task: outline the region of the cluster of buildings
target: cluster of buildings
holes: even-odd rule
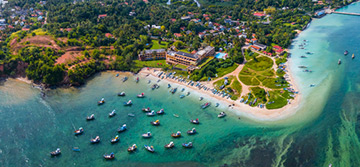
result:
[[[197,66],[205,57],[212,56],[215,54],[215,48],[210,46],[208,46],[198,51],[193,54],[191,53],[187,53],[179,51],[175,51],[171,50],[168,51],[164,49],[155,49],[145,50],[141,52],[138,56],[139,60],[143,61],[150,60],[155,60],[166,59],[167,64],[175,65],[180,64],[189,67],[193,66]]]

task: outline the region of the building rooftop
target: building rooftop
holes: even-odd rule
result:
[[[179,51],[178,52],[172,51],[170,51],[166,52],[170,55],[174,56],[176,54],[191,58],[193,58],[197,59],[198,57],[192,54]]]
[[[154,52],[158,52],[156,53],[161,52],[165,52],[165,49],[151,49],[149,50],[145,50],[143,51],[147,54],[150,54]]]

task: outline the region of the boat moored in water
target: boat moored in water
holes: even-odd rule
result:
[[[94,120],[95,119],[94,114],[90,114],[92,115],[86,117],[86,120],[89,121]]]
[[[204,109],[210,106],[211,104],[211,102],[208,102],[204,104],[200,107],[203,109]]]
[[[346,49],[344,52],[344,55],[347,55],[349,53]]]
[[[178,133],[173,133],[172,132],[171,137],[176,138],[177,138],[181,137],[181,132],[179,131],[176,132]]]
[[[352,53],[352,59],[356,58],[355,57],[354,53],[353,55]]]
[[[203,99],[203,97],[201,97],[200,96],[199,101],[202,101]]]
[[[180,95],[180,97],[181,99],[185,97],[185,95]]]
[[[109,112],[109,117],[112,117],[116,115],[115,110],[113,110],[110,114]]]
[[[110,153],[112,154],[106,154],[102,156],[107,160],[111,160],[115,158],[115,157],[114,153]]]
[[[226,116],[226,113],[224,112],[222,112],[218,114],[218,118],[222,118]]]
[[[116,131],[121,132],[128,130],[127,129],[127,128],[126,124],[124,124]]]
[[[118,135],[116,135],[115,138],[111,139],[110,142],[112,143],[116,143],[120,140]]]
[[[101,105],[105,103],[105,99],[103,97],[99,102],[98,100],[98,105]]]
[[[199,119],[197,118],[194,120],[190,120],[191,123],[195,124],[199,124]]]
[[[128,116],[130,117],[134,117],[135,115],[131,113],[129,113]]]
[[[136,144],[134,144],[128,148],[127,151],[130,152],[134,152],[137,148]]]
[[[155,116],[156,114],[154,110],[153,109],[150,113],[146,113],[147,116]]]
[[[142,108],[142,111],[146,112],[150,112],[151,110],[149,107],[147,108]]]
[[[61,152],[60,148],[58,148],[54,151],[50,152],[50,155],[53,156],[57,156],[61,154]]]
[[[118,96],[125,96],[126,95],[125,92],[122,92],[118,93]]]
[[[169,91],[173,94],[177,91],[177,88],[174,88]]]
[[[138,98],[142,98],[145,97],[145,94],[143,93],[137,95]]]
[[[192,146],[192,142],[188,142],[190,143],[182,143],[182,146],[186,148],[192,148],[193,144]]]
[[[79,152],[80,150],[80,148],[78,147],[74,147],[71,149],[75,152]]]
[[[217,107],[221,104],[217,103],[216,102],[215,107]]]
[[[159,126],[160,124],[159,120],[155,120],[157,121],[150,122],[151,124],[155,126]]]
[[[125,77],[121,80],[124,82],[128,80],[128,77]]]
[[[75,130],[74,134],[77,135],[79,135],[83,133],[83,131],[84,131],[82,127],[81,127],[77,130]]]
[[[160,114],[158,115],[164,114],[164,109],[160,109],[160,110],[156,112],[158,114]]]
[[[124,106],[128,106],[132,105],[132,101],[130,99],[128,102],[124,102]]]
[[[142,134],[143,139],[144,138],[151,138],[152,136],[153,135],[149,132],[148,132],[144,134]]]
[[[164,147],[167,148],[173,148],[175,146],[172,140],[170,143],[165,145]]]
[[[100,142],[100,138],[101,137],[97,136],[89,141],[92,143],[99,143]]]
[[[342,64],[341,63],[341,59],[338,60],[338,65]]]
[[[196,133],[196,129],[195,128],[191,128],[193,129],[187,131],[187,134],[191,135]]]
[[[149,151],[149,152],[154,153],[154,147],[152,146],[144,145],[144,148]]]
[[[190,92],[187,92],[186,96],[189,96],[190,94]]]
[[[139,77],[137,77],[135,81],[137,84],[139,81]]]

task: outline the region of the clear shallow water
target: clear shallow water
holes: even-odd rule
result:
[[[219,108],[211,107],[205,110],[199,109],[202,103],[198,101],[199,94],[193,93],[183,99],[179,98],[179,90],[174,96],[169,93],[165,82],[160,82],[161,87],[153,92],[150,88],[151,84],[147,84],[147,79],[141,78],[140,83],[135,84],[132,77],[124,83],[112,73],[101,73],[94,77],[84,86],[78,89],[58,89],[47,92],[47,97],[41,98],[38,90],[27,84],[12,80],[7,81],[0,86],[0,166],[151,166],[155,165],[172,166],[218,166],[226,163],[233,166],[328,166],[329,162],[336,166],[360,166],[359,119],[359,71],[357,67],[360,63],[359,37],[360,31],[357,27],[360,22],[360,16],[331,15],[312,22],[310,28],[303,32],[294,42],[290,70],[296,74],[295,78],[303,96],[301,107],[293,117],[280,121],[263,123],[241,119],[231,114],[224,105]],[[166,115],[149,118],[140,110],[144,107],[150,107],[156,110],[165,108]],[[125,123],[129,126],[128,131],[120,134],[120,143],[110,144],[110,139],[117,135],[116,128]],[[62,148],[62,155],[53,159],[48,153],[58,147]],[[102,154],[114,152],[117,158],[113,161],[104,161]],[[126,148],[135,143],[140,147],[135,154],[128,154]],[[360,3],[342,9],[343,11],[360,12]],[[195,144],[193,149],[182,149],[180,143],[191,141]],[[153,145],[157,153],[151,154],[143,149],[144,144]],[[82,126],[85,130],[84,134],[77,137],[73,135],[73,130]],[[170,134],[179,130],[184,134],[181,139],[171,139]],[[99,144],[91,145],[89,140],[97,135],[103,140]],[[163,146],[173,140],[177,148],[166,151]],[[306,64],[314,73],[304,73],[297,66]],[[153,139],[143,139],[140,134],[150,131],[154,134]],[[301,50],[297,47],[305,39],[310,41],[305,50]],[[189,137],[185,132],[194,127],[200,133]],[[201,125],[191,125],[188,119],[200,118]],[[122,102],[133,99],[134,105],[130,107],[123,107]],[[84,118],[93,113],[97,119],[88,123]],[[106,100],[106,104],[97,107],[96,102],[103,96]],[[151,126],[149,122],[159,119],[162,125],[158,127]],[[228,116],[223,119],[218,119],[217,114],[222,111],[227,112]],[[315,52],[306,59],[300,58],[306,51]],[[115,94],[123,90],[127,91],[127,97],[119,97]],[[143,99],[135,98],[136,94],[143,92],[148,96]],[[111,119],[107,116],[114,108],[118,114]],[[80,147],[81,152],[71,152],[74,146]],[[346,57],[342,54],[346,48],[351,53]],[[337,66],[337,60],[341,58],[344,64]],[[126,115],[133,112],[137,117],[130,118]],[[357,56],[354,61],[350,59],[352,52]],[[315,88],[309,88],[309,84],[316,84]],[[179,114],[180,118],[175,118],[171,114]]]

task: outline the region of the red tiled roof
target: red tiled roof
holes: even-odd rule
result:
[[[256,46],[252,45],[250,46],[255,49],[260,50],[260,48]]]
[[[276,52],[279,53],[283,52],[283,49],[277,49]]]
[[[256,12],[252,15],[260,17],[265,16],[265,14],[263,13],[258,13]]]
[[[179,37],[183,36],[179,33],[174,33],[174,36]]]
[[[103,15],[99,15],[98,18],[102,18],[107,16],[107,14],[101,14]]]
[[[171,19],[172,22],[176,22],[176,19]]]
[[[280,46],[276,45],[272,47],[277,50],[279,49],[282,49]]]
[[[105,33],[105,36],[108,38],[110,38],[114,36],[110,33]]]

